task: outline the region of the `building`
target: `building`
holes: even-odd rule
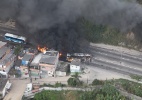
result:
[[[33,57],[33,55],[29,54],[25,54],[22,59],[22,65],[24,66],[28,66],[28,64],[32,61]]]
[[[7,45],[7,42],[4,42],[0,41],[0,48]]]
[[[69,71],[69,64],[65,62],[60,62],[57,67],[56,70],[56,76],[66,76]]]
[[[41,77],[42,76],[55,76],[55,70],[58,64],[59,58],[58,60],[59,56],[59,52],[58,51],[54,51],[53,50],[49,51],[46,51],[46,53],[42,55],[42,56],[39,62],[40,70]]]
[[[9,47],[3,46],[0,48],[0,72],[2,75],[6,75],[7,77],[8,73],[12,67],[14,63],[15,59],[16,56],[12,53],[14,53],[14,50],[10,49]]]
[[[35,49],[29,48],[25,50],[25,53],[31,55],[35,55],[39,52]]]
[[[26,66],[20,66],[20,70],[19,70],[21,74],[21,77],[26,78],[30,77],[29,76],[29,68]]]
[[[8,79],[6,79],[0,78],[0,99],[4,98],[4,97],[10,88],[11,86],[11,84]]]
[[[32,78],[39,78],[40,76],[40,68],[39,63],[41,58],[43,54],[42,53],[38,53],[40,54],[36,55],[30,65],[30,73]]]
[[[70,70],[71,74],[72,74],[76,72],[80,73],[81,71],[81,64],[80,60],[73,60],[70,64]]]

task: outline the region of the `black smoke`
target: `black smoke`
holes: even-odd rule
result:
[[[79,48],[79,46],[81,35],[78,30],[76,25],[76,21],[77,21],[79,17],[83,17],[98,24],[108,25],[117,28],[122,31],[125,32],[130,30],[133,28],[142,21],[142,7],[134,0],[1,0],[0,3],[0,18],[3,19],[12,18],[16,20],[22,27],[27,34],[32,34],[37,38],[37,42],[42,44],[46,44],[48,47],[53,48],[60,50],[65,50],[70,52],[75,51],[78,46]]]

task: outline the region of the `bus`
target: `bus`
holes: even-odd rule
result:
[[[10,33],[6,33],[4,36],[4,37],[6,40],[18,43],[21,43],[26,44],[26,38],[22,36],[15,35]]]

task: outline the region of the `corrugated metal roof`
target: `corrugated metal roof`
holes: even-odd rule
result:
[[[11,50],[7,47],[4,46],[0,48],[0,58],[9,50]]]
[[[34,65],[40,64],[39,63],[41,58],[43,54],[41,53],[37,55],[36,55],[32,62],[31,61],[31,66]]]
[[[2,91],[6,84],[8,80],[9,79],[6,79],[0,78],[0,91]]]
[[[55,57],[53,56],[49,56],[45,57],[45,56],[40,59],[40,63],[49,64],[55,64],[56,56]]]
[[[80,65],[80,61],[73,60],[71,63],[71,65],[81,66]]]
[[[29,61],[32,57],[32,55],[24,54],[26,55],[24,55],[22,60],[27,61]]]

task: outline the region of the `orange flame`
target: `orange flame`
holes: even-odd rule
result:
[[[62,55],[62,53],[59,53],[60,58]]]
[[[44,47],[42,47],[38,46],[38,50],[43,53],[47,53],[46,52],[48,48]]]

